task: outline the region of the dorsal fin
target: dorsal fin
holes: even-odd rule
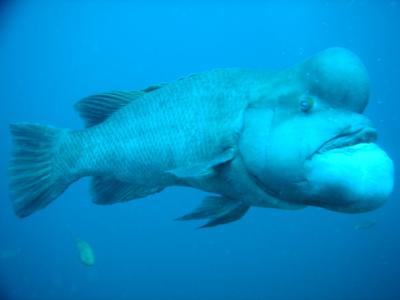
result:
[[[167,85],[167,83],[160,83],[158,84],[149,86],[146,88],[140,91],[145,92],[151,92],[159,89]]]
[[[79,113],[81,117],[85,120],[86,127],[90,127],[98,124],[102,122],[108,118],[112,114],[116,111],[128,104],[132,101],[140,97],[146,93],[141,91],[130,92],[120,91],[106,93],[93,95],[92,95],[85,98],[76,103],[75,108]]]
[[[140,91],[117,91],[100,94],[91,95],[81,100],[75,104],[75,108],[79,113],[81,117],[85,120],[86,127],[91,127],[101,123],[107,119],[111,115],[116,111],[132,102],[137,99],[148,93],[155,91],[164,86],[166,84],[158,84],[160,85],[155,85]]]

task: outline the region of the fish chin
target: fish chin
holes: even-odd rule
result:
[[[374,143],[361,143],[353,145],[334,149],[313,155],[305,164],[306,168],[310,202],[316,205],[332,210],[351,213],[363,212],[372,210],[377,208],[384,204],[388,198],[393,188],[393,163],[386,153]]]

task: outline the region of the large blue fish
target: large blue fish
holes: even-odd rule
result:
[[[365,68],[355,55],[343,48],[332,48],[324,51],[306,61],[286,70],[271,72],[237,69],[222,69],[189,76],[170,83],[150,87],[140,91],[119,91],[90,96],[77,103],[76,108],[86,122],[86,129],[74,131],[26,123],[12,124],[11,131],[14,142],[14,150],[10,165],[12,201],[16,214],[25,217],[46,206],[55,199],[72,183],[83,177],[93,176],[91,189],[94,203],[109,204],[141,198],[161,191],[168,186],[189,186],[215,194],[206,198],[197,210],[179,219],[208,219],[207,227],[239,220],[252,206],[285,209],[297,209],[312,205],[342,212],[354,213],[372,210],[382,205],[391,193],[393,185],[393,164],[388,155],[375,144],[377,133],[367,118],[362,115],[369,99],[369,80]]]

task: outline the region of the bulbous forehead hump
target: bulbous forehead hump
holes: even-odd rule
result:
[[[343,48],[330,48],[319,53],[313,57],[299,65],[300,77],[304,80],[310,94],[314,94],[327,103],[332,106],[357,112],[362,112],[365,108],[368,102],[369,94],[369,79],[366,69],[358,57],[351,52]]]

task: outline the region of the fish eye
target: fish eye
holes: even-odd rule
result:
[[[300,99],[300,103],[299,103],[301,111],[306,113],[310,112],[314,105],[315,100],[314,99],[313,97],[309,96],[305,96]]]

